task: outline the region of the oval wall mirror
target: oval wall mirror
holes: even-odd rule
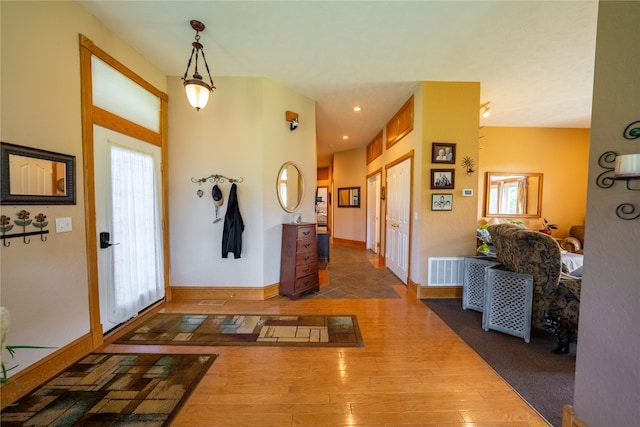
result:
[[[283,164],[278,173],[276,187],[277,194],[280,205],[286,212],[293,213],[299,208],[302,202],[304,194],[304,178],[298,166],[292,162],[287,162]]]

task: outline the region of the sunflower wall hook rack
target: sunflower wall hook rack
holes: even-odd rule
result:
[[[30,236],[39,235],[41,241],[45,242],[47,239],[44,235],[50,232],[46,229],[48,222],[45,215],[41,213],[37,214],[34,219],[30,219],[30,213],[24,209],[17,213],[18,219],[14,220],[14,224],[11,224],[11,218],[5,215],[0,215],[0,239],[3,239],[3,247],[9,247],[10,243],[6,239],[22,237],[24,244],[28,244],[32,241],[26,237]],[[22,228],[22,233],[6,234],[6,232],[11,231],[15,225]],[[39,230],[26,232],[27,227],[31,225]]]

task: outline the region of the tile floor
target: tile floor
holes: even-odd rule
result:
[[[382,269],[377,268],[373,265],[379,256],[368,250],[354,249],[349,247],[330,245],[330,261],[327,265],[329,283],[320,287],[320,291],[316,293],[308,293],[299,298],[304,299],[314,298],[341,299],[358,298],[362,299],[375,298],[401,298],[392,286],[404,284],[386,268]]]

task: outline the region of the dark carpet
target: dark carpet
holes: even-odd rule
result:
[[[364,346],[356,317],[352,315],[299,315],[201,314],[159,313],[146,320],[135,329],[118,340],[115,344],[172,345],[218,346],[244,346],[248,345],[267,346],[358,347]]]
[[[92,353],[87,356],[23,398],[2,410],[1,423],[3,427],[16,426],[130,426],[136,425],[153,426],[168,426],[188,397],[217,357],[213,354],[201,355],[171,354],[120,354]]]
[[[562,405],[573,403],[573,396],[575,369],[575,345],[572,344],[570,354],[557,355],[550,351],[555,348],[555,339],[545,331],[533,329],[529,345],[523,339],[495,331],[483,331],[482,326],[482,313],[471,310],[463,310],[461,299],[429,299],[422,302],[435,313],[476,352],[554,427],[561,427]]]

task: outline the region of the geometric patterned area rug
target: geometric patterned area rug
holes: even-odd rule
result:
[[[182,405],[214,361],[218,355],[154,354],[120,354],[92,353],[12,405],[2,409],[1,422],[2,427],[27,425],[40,426],[48,425],[63,426],[90,426],[123,425],[168,426]]]
[[[352,315],[250,315],[246,314],[234,315],[158,313],[144,322],[136,329],[115,342],[117,344],[178,345],[213,346],[245,346],[249,345],[264,346],[362,347],[363,343],[356,317]]]

